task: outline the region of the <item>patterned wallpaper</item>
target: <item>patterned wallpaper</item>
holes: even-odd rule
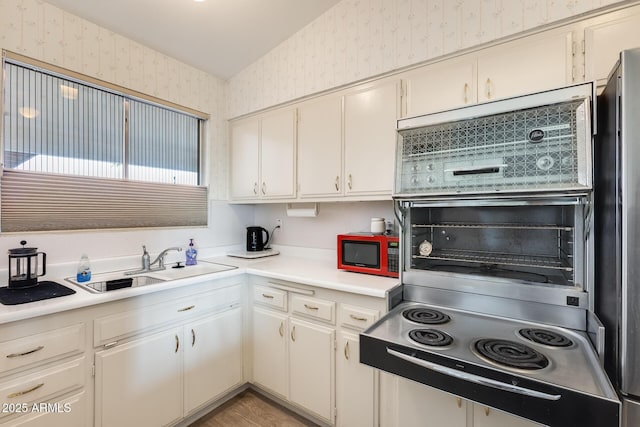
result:
[[[209,161],[211,165],[211,198],[226,198],[226,180],[228,165],[226,152],[227,126],[224,119],[227,106],[227,83],[203,71],[193,68],[170,57],[39,0],[0,0],[0,48],[8,50],[107,81],[210,114],[208,133]]]
[[[514,34],[620,2],[619,0],[343,0],[310,24],[232,78],[229,83],[229,118],[234,117],[277,104],[404,67]]]

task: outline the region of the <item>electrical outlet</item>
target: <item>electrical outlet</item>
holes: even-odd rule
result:
[[[278,228],[282,229],[282,220],[280,219],[276,219],[276,227],[280,227]]]

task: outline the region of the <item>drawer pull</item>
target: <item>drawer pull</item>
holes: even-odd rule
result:
[[[345,344],[344,351],[344,355],[346,360],[349,360],[350,358],[349,347],[349,343],[348,340]]]
[[[319,307],[315,306],[312,306],[305,303],[304,306],[306,309],[311,310],[319,310]]]
[[[8,358],[14,358],[28,355],[44,349],[44,346],[40,346],[28,351],[20,353],[13,353],[6,356]]]
[[[190,306],[179,309],[178,308],[178,312],[182,312],[191,310],[191,309],[195,308],[195,305],[192,305]]]
[[[195,345],[196,338],[194,329],[191,329],[192,341],[192,347],[196,346]]]
[[[8,395],[7,394],[7,398],[13,398],[21,396],[27,394],[36,390],[44,386],[44,383],[41,383],[34,386],[29,389],[12,393]]]
[[[462,407],[462,399],[458,397],[456,399],[457,407],[460,408]]]
[[[291,338],[294,343],[296,341],[295,334],[295,326],[293,326],[291,333]]]
[[[274,297],[273,295],[269,295],[269,294],[262,293],[262,296],[265,298],[269,299],[273,299]]]
[[[282,338],[284,334],[283,331],[283,322],[281,322],[279,329],[279,333]]]
[[[357,321],[367,321],[368,319],[364,317],[360,317],[353,314],[350,314],[350,318]]]
[[[175,338],[176,344],[174,353],[177,353],[179,349],[179,346],[180,344],[178,335],[175,335]]]

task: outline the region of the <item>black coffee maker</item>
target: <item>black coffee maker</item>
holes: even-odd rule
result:
[[[269,239],[269,232],[265,228],[258,226],[251,226],[247,228],[246,242],[247,242],[246,248],[247,252],[254,252],[263,251],[268,243]],[[263,233],[267,234],[266,235],[266,239],[263,239]]]
[[[9,275],[8,288],[13,289],[27,288],[36,286],[38,283],[38,277],[42,276],[46,274],[46,253],[37,251],[37,248],[30,248],[25,246],[27,242],[23,240],[20,243],[23,247],[8,250],[9,260]],[[41,273],[39,273],[38,263],[39,255],[41,255]]]

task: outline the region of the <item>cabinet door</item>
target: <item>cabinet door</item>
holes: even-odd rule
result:
[[[337,411],[336,422],[339,427],[367,427],[376,425],[377,391],[376,371],[372,368],[359,363],[359,340],[357,335],[343,332],[338,332],[338,351],[336,355],[336,405]]]
[[[289,197],[295,197],[295,141],[296,109],[280,111],[262,118],[261,127],[261,174],[260,193],[262,197],[276,198]]]
[[[460,61],[448,61],[424,67],[411,73],[405,78],[407,90],[407,112],[405,116],[410,117],[442,111],[476,103],[477,99],[476,78],[476,62],[468,57]]]
[[[542,425],[528,420],[523,419],[499,410],[493,409],[483,405],[477,404],[473,404],[473,427],[539,427]]]
[[[238,307],[231,310],[208,317],[185,326],[184,331],[184,394],[185,415],[233,387],[242,384],[242,309]]]
[[[260,123],[258,119],[250,119],[241,122],[233,123],[231,127],[230,170],[230,195],[232,199],[253,199],[259,197],[259,149]]]
[[[467,425],[466,409],[467,401],[455,396],[410,380],[398,378],[398,394],[397,398],[398,406],[396,425],[406,427],[439,427],[443,426],[452,427],[463,427]]]
[[[560,87],[571,83],[572,65],[572,39],[571,32],[563,31],[530,37],[490,49],[478,57],[477,71],[478,77],[478,103]]]
[[[335,330],[295,319],[290,319],[290,400],[300,406],[327,420],[331,420],[333,407],[334,371],[334,350]]]
[[[302,105],[299,109],[298,126],[298,171],[299,191],[301,197],[311,197],[334,196],[339,195],[342,191],[342,98],[329,96],[322,98],[318,101]]]
[[[400,114],[399,87],[399,81],[392,81],[368,87],[344,96],[345,174],[345,194],[349,195],[386,194],[391,194],[393,178],[397,120]]]
[[[183,385],[182,380],[182,328],[176,328],[123,344],[111,349],[97,352],[95,356],[95,365],[96,397],[95,412],[96,426],[132,427],[147,426],[162,426],[182,418]]]
[[[640,8],[633,8],[603,17],[607,21],[590,26],[585,29],[585,81],[597,80],[598,85],[604,85],[611,70],[619,57],[619,51],[640,46]]]
[[[260,309],[254,307],[253,312],[253,381],[286,399],[288,395],[288,374],[287,339],[288,333],[287,316],[282,314]]]

